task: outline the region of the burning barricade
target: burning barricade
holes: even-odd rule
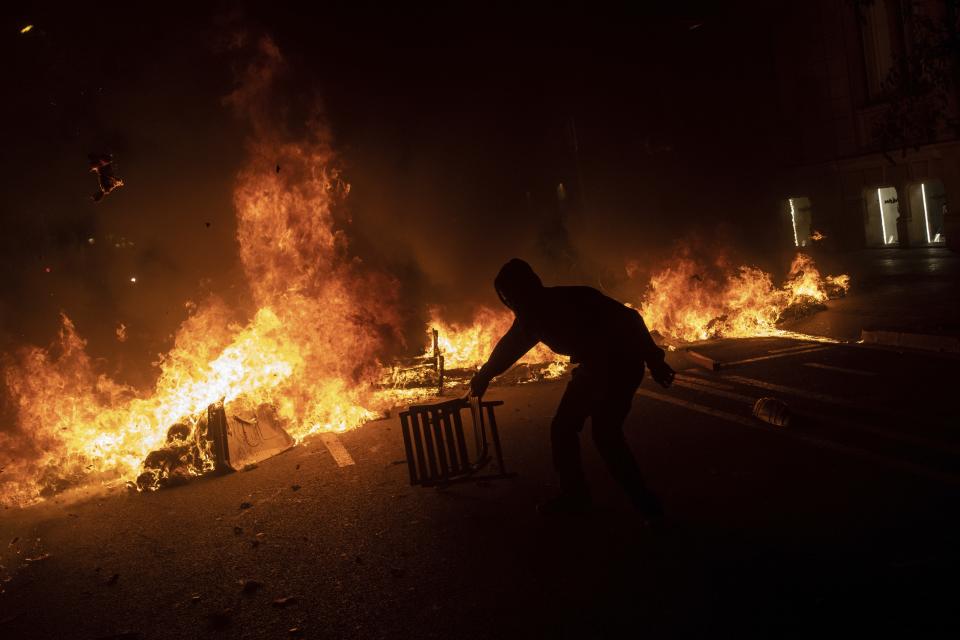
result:
[[[734,338],[782,335],[786,332],[780,327],[786,320],[804,317],[823,309],[826,301],[845,296],[850,286],[849,275],[822,276],[808,254],[798,253],[792,262],[788,275],[782,285],[776,286],[769,274],[756,267],[748,266],[706,265],[683,254],[672,261],[670,266],[653,275],[639,308],[648,326],[669,340],[684,343],[723,337]]]
[[[205,412],[191,420],[178,422],[168,429],[166,445],[151,452],[143,462],[144,470],[138,477],[134,486],[140,490],[151,490],[184,482],[190,478],[212,471],[221,472],[238,471],[288,449],[296,443],[284,428],[282,419],[273,405],[262,403],[253,408],[242,400],[231,405],[229,413],[222,402],[211,404]]]

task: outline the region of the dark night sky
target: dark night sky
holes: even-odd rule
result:
[[[237,61],[217,46],[233,28],[273,36],[290,66],[284,96],[293,111],[316,95],[321,96],[352,191],[354,251],[395,272],[421,301],[449,303],[463,297],[493,302],[489,282],[499,263],[517,252],[530,258],[552,278],[588,281],[614,277],[626,258],[660,261],[690,229],[756,244],[766,243],[770,228],[758,217],[774,210],[765,188],[779,158],[770,8],[761,3],[664,3],[660,10],[643,3],[535,6],[471,4],[452,9],[382,10],[356,3],[323,6],[274,3],[214,3],[203,9],[168,2],[155,9],[43,4],[4,12],[0,45],[8,64],[3,110],[4,168],[0,344],[45,343],[53,336],[60,309],[72,317],[94,353],[106,357],[117,371],[142,368],[162,350],[184,315],[183,303],[212,291],[241,300],[244,288],[236,257],[231,190],[243,157],[244,131],[221,101],[233,86]],[[127,185],[97,205],[88,200],[95,180],[86,170],[87,152],[110,150]],[[570,191],[573,262],[556,257],[556,185],[562,180]],[[567,130],[575,122],[583,181],[583,208]],[[120,320],[131,328],[128,343],[117,344],[112,333]],[[27,22],[36,26],[29,34],[18,33]]]

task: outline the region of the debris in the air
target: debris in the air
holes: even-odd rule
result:
[[[119,323],[115,331],[116,337],[119,342],[125,342],[127,338],[127,334],[126,332],[127,326],[123,323]]]
[[[98,174],[98,189],[92,196],[93,202],[98,202],[106,195],[110,193],[117,188],[124,186],[124,181],[114,174],[113,163],[113,159],[111,154],[90,153],[88,156],[90,167],[90,171]]]
[[[235,535],[240,535],[244,532],[243,531],[242,527],[238,526],[233,526],[233,531]]]
[[[248,509],[252,507],[252,503],[244,501],[243,503],[242,501],[239,508],[242,510]]]
[[[27,24],[20,29],[20,34],[24,34],[28,33],[33,30],[34,26],[33,24]]]
[[[292,491],[296,491],[300,490],[301,486],[297,484],[295,484],[291,486]]]
[[[106,580],[105,584],[109,586],[115,585],[118,581],[119,577],[119,573],[114,573]]]

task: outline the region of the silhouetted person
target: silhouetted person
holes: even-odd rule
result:
[[[557,353],[570,356],[572,362],[577,364],[551,424],[551,437],[554,465],[560,484],[560,495],[537,508],[544,513],[576,512],[588,509],[591,503],[580,460],[579,435],[587,417],[591,417],[593,439],[610,472],[628,494],[636,508],[649,518],[663,513],[659,501],[646,487],[637,464],[624,438],[622,427],[643,376],[645,363],[656,381],[664,387],[671,385],[675,372],[664,362],[664,352],[656,345],[638,312],[590,287],[580,286],[545,287],[527,262],[514,258],[504,265],[493,282],[501,301],[515,313],[515,320],[508,332],[501,338],[488,359],[471,381],[471,392],[478,396],[484,393],[491,379],[504,372],[538,342],[542,342]]]

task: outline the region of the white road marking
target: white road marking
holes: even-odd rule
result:
[[[334,459],[340,467],[348,466],[355,464],[354,460],[339,439],[335,433],[329,432],[318,434],[321,440],[330,452]]]
[[[795,411],[798,416],[810,418],[818,422],[849,430],[867,433],[887,439],[911,444],[939,451],[960,454],[960,449],[948,443],[910,435],[900,432],[871,426],[823,414],[805,411]],[[699,381],[689,381],[685,379],[676,379],[673,385],[732,400],[747,403],[750,407],[756,402],[757,398],[707,386]]]
[[[686,388],[721,397],[753,405],[757,398],[748,396],[701,384],[683,379],[675,379],[673,384],[679,387]]]
[[[761,356],[723,363],[721,368],[726,368],[731,366],[756,362],[780,358],[821,351],[831,348],[831,346],[816,346],[800,350],[796,350],[788,352],[774,353],[769,355]]]
[[[911,463],[830,441],[806,435],[789,428],[778,428],[767,425],[753,418],[724,411],[641,388],[636,392],[639,395],[722,419],[734,423],[801,441],[813,446],[858,457],[880,465],[949,483],[960,483],[960,477]]]
[[[960,454],[960,448],[948,443],[903,433],[899,431],[870,426],[840,418],[815,412],[801,410],[796,413],[822,423],[871,434],[888,439],[907,443],[937,451]],[[681,375],[673,384],[742,402],[754,403],[757,398],[729,392],[734,388],[701,378],[692,379]],[[752,385],[793,395],[804,395],[823,402],[844,404],[848,407],[871,412],[876,409],[824,395],[769,383],[760,385]],[[727,379],[735,378],[749,385],[746,380],[756,383],[762,382],[738,376],[726,376]],[[869,416],[862,416],[868,420]]]
[[[751,427],[760,427],[752,418],[724,411],[671,396],[647,390],[642,388],[637,390],[637,394],[657,400],[716,417],[721,419]]]
[[[720,383],[712,379],[706,379],[699,377],[692,377],[682,373],[677,375],[677,379],[683,380],[691,383],[704,385],[716,388],[730,391],[734,391],[736,387],[732,385]],[[702,371],[695,368],[686,370],[687,371]]]
[[[878,408],[820,393],[783,385],[776,384],[743,376],[733,375],[728,374],[723,377],[726,380],[742,384],[779,392],[810,399],[825,403],[837,405],[855,409],[876,412]]]
[[[804,343],[802,344],[784,348],[768,350],[767,353],[773,354],[778,353],[793,351],[805,349],[815,346],[816,343]]]
[[[803,363],[804,366],[821,369],[862,376],[874,376],[878,373],[870,371],[846,368],[829,365],[813,362],[809,362],[807,363]]]
[[[840,428],[867,433],[890,440],[907,443],[916,446],[926,448],[939,453],[949,453],[955,455],[960,455],[960,448],[945,442],[929,439],[883,428],[870,426],[837,417],[811,412],[802,411],[797,413],[828,425],[839,426]]]

